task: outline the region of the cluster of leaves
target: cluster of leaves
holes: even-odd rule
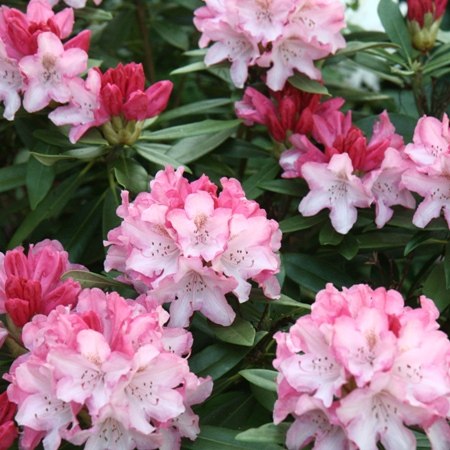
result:
[[[275,373],[271,364],[274,354],[273,334],[293,323],[299,315],[307,313],[315,294],[329,282],[341,287],[361,282],[398,289],[412,302],[420,292],[435,300],[441,312],[442,328],[450,333],[450,233],[443,219],[436,219],[423,231],[412,225],[412,211],[398,210],[388,225],[381,230],[375,228],[372,211],[363,211],[351,232],[343,236],[332,229],[326,212],[309,218],[298,215],[298,201],[307,193],[307,185],[301,180],[282,180],[277,159],[279,150],[262,127],[247,128],[235,117],[233,105],[243,94],[231,85],[226,65],[206,68],[202,61],[204,52],[197,49],[198,35],[192,24],[193,11],[203,3],[199,0],[105,0],[100,8],[90,7],[76,11],[78,28],[92,30],[91,64],[106,68],[130,61],[142,62],[149,82],[171,78],[175,86],[169,106],[158,118],[149,120],[141,137],[133,146],[109,146],[98,131],[91,131],[75,145],[69,143],[66,130],[53,126],[44,115],[18,113],[15,122],[0,121],[1,148],[0,153],[0,248],[5,249],[47,238],[60,239],[73,261],[87,266],[93,273],[71,273],[86,287],[94,286],[118,290],[126,296],[134,295],[130,288],[101,275],[105,252],[102,242],[109,230],[119,223],[115,213],[121,189],[127,189],[133,194],[146,190],[153,175],[164,165],[184,166],[187,173],[197,177],[205,172],[215,183],[223,176],[239,178],[248,198],[256,199],[271,217],[279,221],[283,233],[281,282],[284,292],[280,300],[268,303],[256,288],[249,303],[235,306],[239,316],[231,327],[225,328],[211,324],[198,315],[193,322],[194,348],[190,368],[200,376],[211,375],[214,381],[213,396],[196,410],[200,417],[201,433],[197,441],[185,443],[183,448],[196,450],[249,449],[275,449],[283,447],[285,428],[272,425],[272,410],[275,397]],[[323,62],[324,86],[297,75],[290,80],[293,85],[308,92],[344,97],[359,126],[370,133],[376,115],[386,108],[398,132],[410,141],[417,119],[424,113],[440,117],[444,111],[449,113],[450,91],[448,87],[450,39],[443,32],[435,49],[425,56],[411,47],[407,28],[397,5],[390,0],[381,0],[379,10],[385,33],[353,29],[346,35],[347,47]],[[339,68],[343,65],[368,68],[382,79],[382,92],[377,92],[349,87]],[[25,9],[25,1],[6,1],[7,5]]]

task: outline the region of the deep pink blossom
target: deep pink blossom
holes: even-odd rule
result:
[[[30,245],[27,255],[22,247],[7,251],[1,263],[0,269],[3,274],[0,278],[0,311],[8,314],[16,325],[21,327],[26,323],[36,314],[48,314],[58,305],[75,305],[81,288],[78,283],[70,279],[62,281],[61,276],[67,271],[77,267],[70,264],[68,260],[68,255],[58,241],[45,240],[35,245]]]

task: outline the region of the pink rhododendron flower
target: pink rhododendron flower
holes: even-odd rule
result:
[[[72,93],[69,87],[70,80],[81,74],[87,67],[87,56],[86,52],[78,48],[73,48],[65,50],[62,43],[56,35],[50,32],[43,32],[38,37],[38,50],[36,54],[22,58],[19,64],[21,70],[27,78],[23,104],[25,109],[29,112],[35,112],[40,110],[47,106],[51,100],[61,103],[68,102],[71,98]]]
[[[10,381],[8,396],[18,407],[16,421],[26,429],[21,443],[23,448],[34,449],[42,438],[45,448],[57,450],[62,439],[77,445],[86,444],[86,448],[116,448],[119,444],[126,449],[149,449],[164,448],[166,441],[175,442],[171,449],[180,448],[180,436],[194,440],[199,432],[198,417],[191,411],[191,406],[204,400],[211,393],[212,383],[209,378],[199,378],[190,372],[186,357],[191,352],[192,338],[186,330],[164,327],[169,315],[153,299],[142,297],[136,301],[127,300],[114,293],[106,294],[98,289],[83,290],[76,306],[72,310],[60,305],[47,316],[37,315],[23,329],[23,340],[28,352],[15,362],[6,378]],[[187,433],[183,424],[186,416],[197,426]],[[77,415],[81,409],[90,419],[79,425]]]
[[[5,109],[3,115],[7,120],[13,120],[15,114],[21,105],[21,100],[19,94],[23,86],[23,77],[19,69],[19,67],[16,61],[8,57],[3,41],[0,39],[0,71],[3,75],[0,79],[0,100],[2,100],[5,106]]]
[[[376,449],[379,441],[386,450],[409,449],[416,448],[416,439],[410,426],[423,428],[433,443],[433,448],[443,449],[442,442],[448,442],[449,428],[446,419],[449,413],[450,374],[448,370],[450,342],[446,334],[439,330],[437,320],[439,313],[431,300],[421,297],[421,308],[406,308],[399,292],[379,288],[375,290],[366,285],[358,285],[339,291],[329,284],[317,296],[310,315],[300,317],[287,333],[276,332],[277,350],[274,366],[277,370],[278,399],[275,404],[274,419],[277,424],[291,414],[295,420],[288,431],[286,444],[288,448],[298,450],[314,441],[314,449],[329,447],[343,450]],[[442,440],[436,436],[440,431]]]
[[[215,323],[230,325],[236,316],[224,295],[233,291],[241,302],[249,300],[250,280],[257,282],[271,299],[279,296],[280,288],[275,276],[279,269],[279,258],[276,252],[280,247],[281,234],[277,222],[266,219],[266,214],[256,202],[246,199],[240,183],[233,179],[222,178],[222,192],[217,196],[217,188],[205,175],[191,183],[182,176],[182,167],[175,172],[171,167],[159,172],[150,184],[150,192],[141,192],[132,203],[129,199],[127,191],[122,194],[122,204],[116,212],[123,220],[120,226],[110,231],[105,244],[109,246],[105,264],[105,270],[117,269],[124,274],[124,279],[132,283],[141,292],[151,291],[162,303],[170,302],[171,325],[187,326],[192,313],[198,310]]]
[[[28,3],[26,15],[17,9],[4,6],[0,6],[0,39],[4,42],[8,56],[18,61],[23,57],[35,54],[38,49],[38,39],[39,35],[45,32],[51,32],[60,40],[67,38],[71,34],[74,23],[74,14],[72,9],[66,8],[55,14],[49,4],[46,0],[32,0]]]
[[[68,262],[68,255],[58,241],[45,240],[35,245],[31,245],[26,255],[22,246],[8,252],[0,260],[0,311],[8,314],[17,327],[21,327],[25,324],[36,314],[48,314],[58,305],[75,305],[81,288],[78,283],[70,279],[62,281],[61,276],[69,270],[81,267],[72,265]]]
[[[254,65],[267,69],[267,85],[273,90],[281,90],[289,76],[297,70],[315,79],[321,79],[320,71],[314,67],[314,61],[327,56],[345,45],[345,41],[340,32],[344,26],[344,8],[341,2],[333,0],[269,0],[264,2],[249,0],[242,2],[234,0],[224,3],[213,0],[205,0],[206,5],[195,10],[194,24],[202,34],[199,45],[204,48],[213,40],[214,44],[209,48],[204,61],[208,66],[227,59],[231,62],[231,78],[236,87],[243,87],[248,75],[248,68]]]
[[[325,208],[329,208],[331,222],[334,228],[340,233],[344,234],[348,232],[357,220],[357,212],[356,207],[368,207],[373,199],[364,187],[360,179],[356,176],[352,174],[353,168],[351,161],[348,155],[344,153],[332,157],[328,165],[312,162],[305,163],[302,167],[302,173],[310,188],[310,192],[302,200],[299,205],[299,211],[306,216],[311,216],[316,214],[321,210]]]

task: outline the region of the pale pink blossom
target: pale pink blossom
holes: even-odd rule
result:
[[[0,37],[0,100],[2,100],[5,106],[3,116],[8,120],[13,120],[16,112],[17,112],[21,105],[21,100],[19,94],[23,86],[23,77],[19,69],[19,67],[16,61],[8,57],[4,43]]]
[[[368,207],[371,203],[372,199],[371,195],[367,192],[359,178],[353,174],[353,167],[350,158],[346,153],[333,156],[328,164],[311,162],[305,163],[302,167],[302,172],[303,176],[308,183],[310,191],[301,201],[299,207],[299,211],[305,216],[312,216],[316,214],[321,210],[325,208],[329,208],[331,222],[336,231],[342,234],[346,234],[356,222],[357,218],[357,212],[356,207]]]
[[[439,312],[430,299],[421,296],[419,308],[405,307],[402,296],[397,291],[380,288],[374,290],[366,285],[358,285],[338,290],[330,284],[318,294],[310,315],[301,316],[287,333],[279,332],[274,336],[277,342],[276,358],[273,363],[277,371],[278,398],[275,404],[274,420],[277,424],[290,414],[295,420],[287,434],[287,447],[298,450],[315,441],[314,449],[327,448],[376,450],[380,442],[386,450],[408,450],[416,447],[416,439],[410,427],[418,427],[427,433],[434,448],[443,450],[449,441],[450,431],[447,421],[450,411],[450,375],[448,368],[450,353],[450,342],[445,333],[439,330],[438,318]]]
[[[22,58],[19,64],[21,70],[26,77],[27,81],[24,90],[24,108],[29,112],[35,112],[40,110],[47,106],[51,100],[61,103],[67,103],[71,98],[71,91],[68,84],[71,79],[80,75],[87,67],[87,56],[86,52],[80,49],[76,48],[65,50],[59,38],[54,34],[50,32],[43,32],[38,37],[38,50],[36,54]]]

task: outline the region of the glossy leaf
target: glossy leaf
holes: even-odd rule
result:
[[[0,168],[0,193],[17,188],[21,186],[25,185],[26,181],[27,165],[28,164],[23,163],[14,165]]]
[[[218,325],[211,325],[212,330],[213,330],[216,337],[221,341],[242,346],[249,347],[253,345],[255,340],[256,332],[254,328],[251,323],[241,318],[237,317],[236,318],[232,325],[225,327]]]
[[[273,392],[277,392],[277,386],[275,380],[278,373],[274,370],[260,369],[247,369],[239,372],[239,374],[251,383],[264,389]]]

